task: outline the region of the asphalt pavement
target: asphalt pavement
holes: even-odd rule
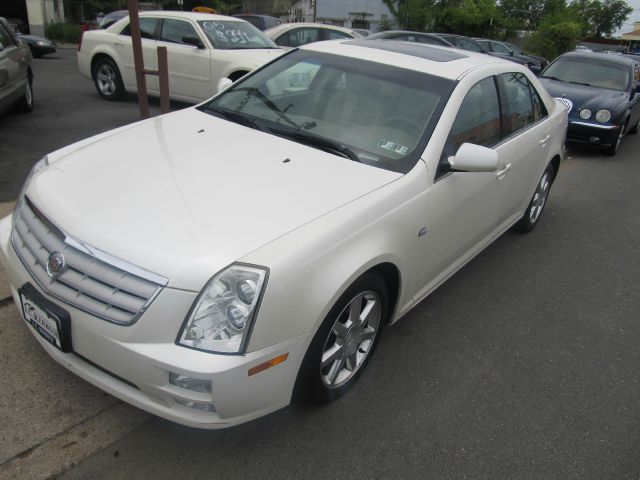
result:
[[[4,430],[13,440],[0,442],[0,454],[22,441],[0,465],[9,477],[8,461],[28,469],[31,450],[24,450],[29,432],[47,430],[48,416],[67,415],[67,432],[85,426],[69,449],[89,438],[109,437],[66,463],[64,479],[156,478],[307,478],[640,479],[640,253],[640,136],[627,136],[615,158],[584,150],[571,150],[554,185],[542,221],[530,235],[506,233],[399,322],[385,331],[375,355],[358,384],[342,399],[326,407],[295,405],[256,421],[223,431],[199,431],[148,416],[123,429],[122,416],[138,412],[75,378],[41,353],[27,331],[12,304],[0,308],[0,361],[4,371],[0,396],[0,419],[15,419]],[[69,53],[61,51],[57,59],[36,61],[36,81],[36,111],[30,116],[8,115],[0,119],[0,164],[2,200],[14,199],[19,178],[39,156],[70,141],[138,119],[135,100],[112,104],[99,100],[90,82],[79,78]],[[66,433],[53,428],[41,442],[44,447]],[[110,412],[103,423],[91,423],[91,418],[103,411]],[[84,407],[70,412],[76,398],[86,399]],[[66,451],[61,441],[50,453]],[[38,364],[43,373],[30,380]],[[43,99],[45,89],[57,98]],[[30,422],[39,428],[25,429]]]

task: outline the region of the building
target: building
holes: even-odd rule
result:
[[[18,26],[25,33],[30,33],[36,35],[44,36],[44,26],[48,23],[59,22],[65,20],[65,13],[63,0],[0,0],[0,16],[5,17]]]
[[[385,22],[391,25],[395,25],[395,18],[385,3],[381,0],[300,0],[292,2],[286,20],[290,22],[313,22],[324,23],[351,28],[359,28],[376,31],[381,22]]]
[[[630,51],[640,53],[640,22],[634,22],[634,30],[630,32],[622,34],[622,40],[628,40],[630,44]]]

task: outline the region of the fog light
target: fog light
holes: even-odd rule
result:
[[[214,405],[184,400],[173,396],[174,401],[179,404],[193,409],[202,411],[207,412],[216,412]]]
[[[589,142],[592,143],[600,143],[600,138],[595,136],[591,136],[590,138],[589,136]]]
[[[196,392],[205,393],[212,393],[212,384],[210,380],[197,379],[171,372],[170,371],[169,378],[169,382],[173,385],[178,387]]]

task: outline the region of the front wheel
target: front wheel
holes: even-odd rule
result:
[[[325,319],[314,337],[306,354],[296,384],[296,396],[318,403],[327,403],[340,397],[354,385],[370,359],[377,344],[383,325],[387,318],[388,298],[385,283],[378,274],[368,273],[358,279],[338,300]]]
[[[614,156],[617,154],[621,142],[625,132],[626,122],[623,122],[620,127],[618,134],[616,138],[612,144],[606,151],[606,153],[610,156]]]
[[[536,189],[523,217],[514,225],[514,229],[522,233],[526,233],[533,230],[538,223],[542,214],[547,201],[553,179],[554,171],[553,165],[549,164],[538,182]]]
[[[32,82],[29,78],[25,87],[25,92],[23,96],[18,103],[16,107],[18,111],[24,113],[28,113],[32,111],[34,103],[33,102],[33,97]]]

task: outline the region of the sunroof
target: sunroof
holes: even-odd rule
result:
[[[350,40],[342,43],[354,45],[408,55],[421,58],[439,62],[446,62],[463,58],[468,56],[460,53],[432,47],[428,45],[424,44],[409,42],[390,40],[368,40]]]

